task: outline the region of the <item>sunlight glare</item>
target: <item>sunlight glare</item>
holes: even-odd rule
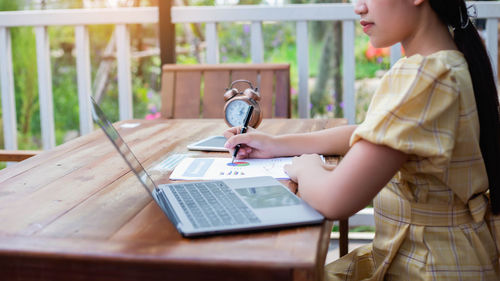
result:
[[[91,8],[108,7],[112,7],[112,8],[121,6],[120,5],[120,2],[124,2],[121,0],[106,0],[98,1],[88,0],[84,0],[83,3],[85,8]]]
[[[119,5],[120,0],[107,0],[109,6],[112,7],[118,7]]]

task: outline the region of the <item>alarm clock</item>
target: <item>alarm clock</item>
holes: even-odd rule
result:
[[[224,118],[227,125],[231,127],[243,126],[245,115],[249,106],[253,104],[254,108],[248,126],[256,129],[262,120],[262,112],[259,104],[260,96],[258,89],[253,87],[250,81],[246,80],[236,80],[231,83],[230,87],[226,89],[224,96],[225,103],[224,110]],[[250,87],[241,92],[236,88],[232,87],[238,83],[247,83]]]

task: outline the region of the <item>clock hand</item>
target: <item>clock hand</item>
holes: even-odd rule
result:
[[[240,134],[244,134],[247,130],[248,126],[254,107],[253,105],[249,105],[244,121],[243,127],[242,128]],[[234,163],[234,161],[241,146],[241,144],[237,144],[233,153],[232,159],[231,163]]]

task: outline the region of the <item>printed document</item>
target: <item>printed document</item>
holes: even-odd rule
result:
[[[289,177],[283,170],[284,165],[292,163],[292,157],[280,157],[282,158],[260,159],[246,159],[236,160],[231,164],[231,158],[185,158],[176,166],[170,177],[171,180],[209,180],[235,178],[243,178],[261,176],[271,176],[277,179],[289,179]]]

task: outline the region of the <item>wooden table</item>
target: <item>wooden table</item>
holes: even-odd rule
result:
[[[327,220],[321,225],[192,239],[182,238],[166,217],[143,189],[117,152],[101,131],[91,133],[0,171],[0,280],[241,280],[321,280],[332,224]],[[173,153],[187,153],[186,145],[207,136],[222,133],[227,126],[220,119],[153,120],[135,120],[114,124],[141,162],[150,169]],[[264,131],[277,134],[310,131],[345,124],[345,120],[267,119],[259,127]],[[158,183],[167,183],[169,173],[151,172]],[[200,156],[230,156],[226,154],[196,152]],[[293,183],[284,181],[291,189],[295,188]],[[131,124],[138,127],[129,128]]]

